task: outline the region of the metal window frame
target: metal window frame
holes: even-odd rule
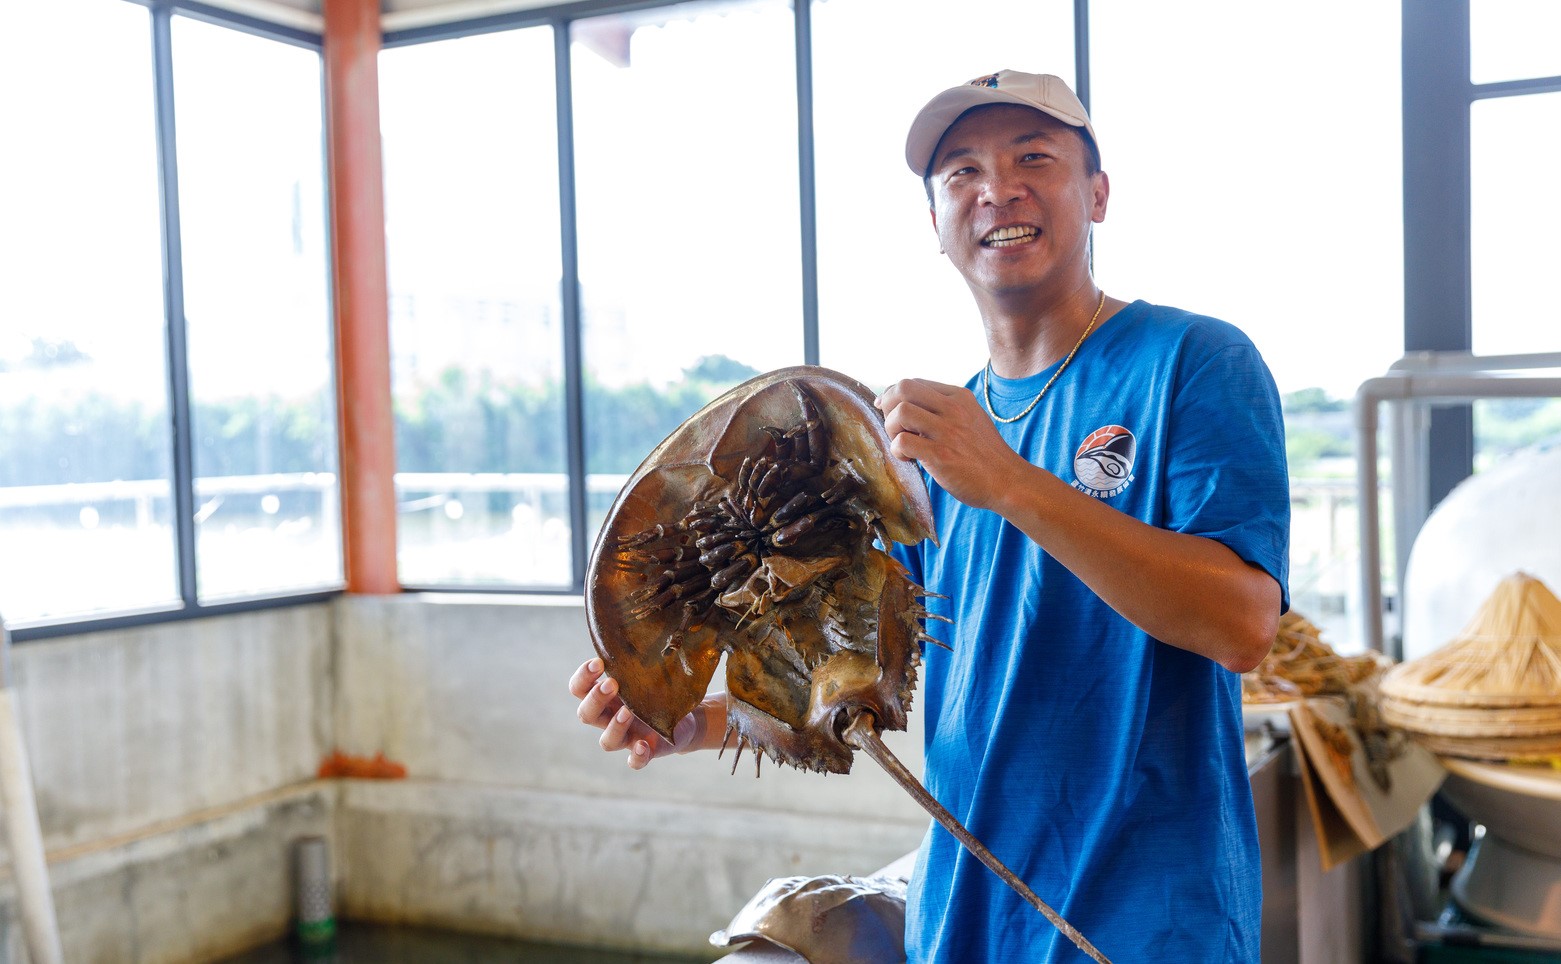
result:
[[[1384,401],[1394,401],[1392,439],[1396,589],[1401,596],[1409,549],[1429,513],[1458,484],[1472,475],[1475,452],[1473,402],[1479,398],[1525,396],[1544,391],[1542,380],[1499,379],[1488,373],[1502,368],[1543,367],[1544,356],[1473,357],[1472,105],[1479,100],[1561,91],[1561,75],[1479,84],[1472,83],[1470,0],[1401,0],[1402,46],[1404,265],[1404,356],[1386,376],[1363,383],[1356,400],[1363,634],[1367,647],[1397,654],[1398,639],[1385,639],[1376,481],[1376,405]]]
[[[1561,397],[1561,378],[1508,374],[1517,370],[1561,367],[1561,353],[1526,356],[1474,356],[1457,353],[1422,353],[1407,356],[1393,365],[1388,375],[1369,379],[1359,388],[1354,405],[1356,436],[1358,527],[1361,550],[1362,641],[1367,649],[1383,652],[1397,660],[1403,658],[1401,629],[1390,638],[1385,633],[1382,581],[1380,484],[1378,467],[1379,411],[1381,403],[1393,403],[1390,434],[1394,466],[1395,574],[1401,612],[1409,550],[1428,513],[1426,506],[1413,501],[1425,488],[1430,438],[1424,416],[1435,402],[1459,401],[1467,406],[1480,399]]]
[[[533,586],[405,585],[408,591],[509,593],[541,595],[577,595],[583,591],[590,548],[586,481],[583,323],[579,279],[579,245],[575,174],[574,113],[570,27],[576,20],[615,14],[683,6],[684,0],[583,0],[559,5],[387,32],[382,40],[385,49],[544,26],[553,30],[560,220],[562,353],[564,366],[564,412],[571,541],[571,584],[567,586]],[[813,125],[811,2],[792,2],[796,98],[803,356],[806,364],[819,364],[815,143]]]
[[[203,603],[198,596],[194,510],[194,453],[180,215],[172,27],[175,14],[321,53],[323,45],[319,35],[189,0],[127,0],[148,10],[152,59],[152,88],[164,307],[171,462],[171,480],[178,603],[109,613],[41,620],[11,629],[13,640],[20,642],[315,602],[340,594],[340,589],[327,588],[298,592],[261,594],[239,600]],[[321,155],[323,164],[326,149],[322,138]]]
[[[1474,85],[1470,78],[1470,0],[1402,0],[1404,283],[1404,352],[1470,352],[1472,348],[1472,231],[1471,108],[1477,100],[1561,91],[1561,75]],[[1431,408],[1427,430],[1427,458],[1420,496],[1427,508],[1434,507],[1453,487],[1473,473],[1474,435],[1472,404],[1464,400]]]
[[[607,15],[679,7],[689,0],[579,0],[569,3],[385,32],[382,42],[385,49],[548,25],[554,32],[555,93],[557,101],[558,154],[562,278],[561,283],[562,345],[565,373],[565,428],[572,557],[570,586],[502,586],[406,585],[408,591],[509,593],[541,595],[577,595],[583,591],[589,552],[584,432],[585,428],[583,386],[584,356],[578,270],[579,244],[575,189],[570,27],[577,20]],[[816,365],[820,360],[816,188],[816,144],[813,113],[812,0],[792,0],[797,118],[801,303],[801,333],[804,363]],[[1089,106],[1088,11],[1090,0],[1073,0],[1076,89],[1082,103]]]
[[[1475,99],[1561,90],[1561,76],[1475,85],[1468,80],[1469,0],[1429,4],[1419,0],[1401,0],[1403,77],[1405,253],[1405,351],[1467,351],[1471,342],[1469,215],[1469,107]],[[193,466],[189,425],[188,364],[184,335],[169,21],[177,13],[320,52],[323,40],[316,34],[190,0],[128,0],[151,10],[160,187],[165,200],[162,210],[171,411],[181,607],[25,627],[12,632],[18,640],[310,601],[336,594],[332,591],[201,606],[194,595]],[[679,0],[575,0],[550,6],[385,32],[383,49],[521,28],[547,26],[554,32],[558,136],[560,228],[564,265],[562,353],[565,365],[565,423],[573,542],[572,587],[493,586],[492,591],[541,594],[579,594],[587,555],[583,391],[569,48],[569,24],[582,18],[678,6]],[[817,364],[819,353],[811,0],[792,0],[795,28],[803,310],[804,361]],[[1466,405],[1435,410],[1428,439],[1428,506],[1473,470],[1472,417]],[[1076,90],[1086,106],[1090,98],[1090,0],[1073,0]],[[481,587],[407,586],[409,590],[480,592]]]

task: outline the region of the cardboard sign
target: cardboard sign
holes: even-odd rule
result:
[[[1376,848],[1409,826],[1422,805],[1434,794],[1447,773],[1435,756],[1408,738],[1407,734],[1377,725],[1373,717],[1363,720],[1342,697],[1320,697],[1294,704],[1289,712],[1301,778],[1320,848],[1323,871]]]

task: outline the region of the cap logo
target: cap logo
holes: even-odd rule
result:
[[[969,86],[981,86],[995,89],[999,86],[998,81],[998,75],[995,73],[990,75],[973,80],[969,82]]]

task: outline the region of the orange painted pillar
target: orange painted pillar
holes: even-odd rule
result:
[[[324,0],[324,56],[327,141],[332,231],[343,537],[346,589],[351,593],[386,594],[400,592],[396,566],[396,525],[394,425],[390,389],[390,358],[384,205],[378,103],[377,58],[381,45],[379,0]]]

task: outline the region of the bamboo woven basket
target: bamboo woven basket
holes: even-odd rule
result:
[[[1449,757],[1499,763],[1547,763],[1561,757],[1561,736],[1508,738],[1453,737],[1423,733],[1411,733],[1415,742],[1433,754]]]
[[[1373,653],[1350,657],[1342,656],[1321,640],[1319,627],[1292,610],[1281,616],[1274,643],[1269,653],[1256,669],[1242,675],[1242,702],[1248,705],[1285,702],[1328,694],[1339,694],[1382,673],[1390,663],[1384,655]]]

